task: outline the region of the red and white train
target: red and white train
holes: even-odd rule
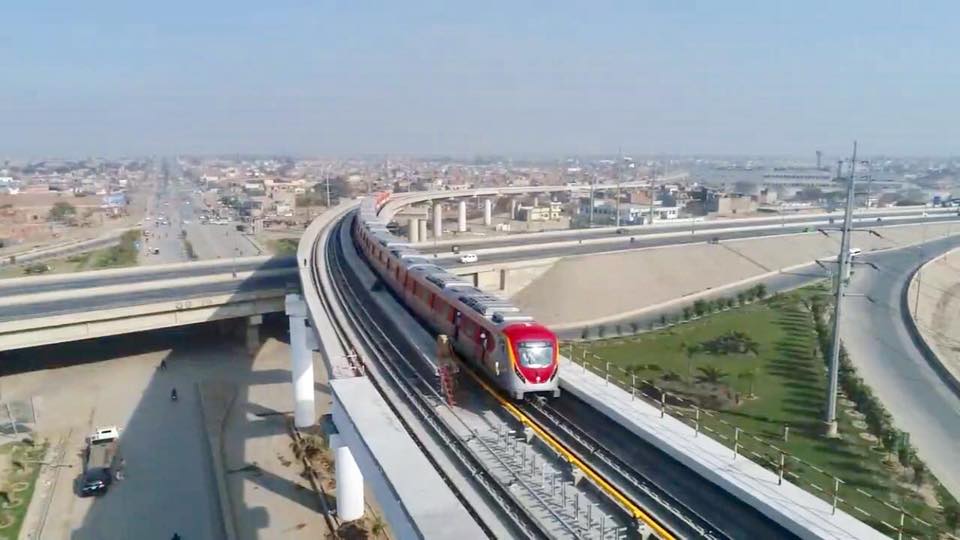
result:
[[[555,334],[506,300],[482,291],[460,277],[450,273],[419,253],[407,243],[390,233],[386,225],[378,216],[379,209],[389,199],[389,192],[364,199],[353,226],[353,240],[370,265],[401,301],[435,332],[448,335],[453,346],[461,357],[475,366],[507,394],[518,400],[531,393],[559,396],[558,375],[558,342]]]

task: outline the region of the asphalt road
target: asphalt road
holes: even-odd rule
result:
[[[189,266],[184,268],[164,269],[126,275],[122,274],[77,276],[63,275],[63,280],[49,282],[9,284],[0,279],[0,296],[11,294],[20,295],[62,290],[67,291],[106,286],[143,283],[152,281],[185,278],[221,274],[235,270],[239,272],[286,268],[293,268],[297,265],[294,257],[276,257],[265,261],[253,261],[242,259],[231,265],[227,260],[220,266]]]
[[[750,226],[770,226],[781,225],[788,230],[801,231],[811,223],[823,222],[830,216],[814,215],[784,217],[782,220],[757,223],[733,223],[721,221],[709,221],[671,226],[641,227],[629,227],[621,234],[607,228],[590,231],[580,229],[568,231],[568,234],[559,234],[541,235],[536,232],[493,237],[487,240],[466,242],[461,248],[463,252],[474,250],[500,247],[543,244],[542,243],[622,237],[626,239],[633,236],[639,239],[646,235],[676,232],[686,232],[695,231],[701,239],[708,234],[704,231],[721,231],[726,229]],[[890,220],[886,218],[906,215],[902,213],[878,213],[862,219],[858,218],[854,224],[855,228],[882,225],[917,223],[922,221],[933,222],[958,218],[956,211],[946,215],[933,214],[926,218],[921,217],[919,210],[914,219],[902,219]],[[418,249],[423,253],[450,253],[450,245],[433,246],[425,245]],[[876,222],[876,218],[887,219],[887,221]],[[836,226],[840,226],[840,219],[836,218]]]
[[[113,308],[127,307],[156,302],[186,300],[219,294],[238,293],[264,289],[272,289],[284,287],[289,283],[299,284],[297,275],[286,276],[253,277],[232,282],[222,282],[128,292],[124,292],[102,295],[31,303],[0,307],[0,322],[22,319],[35,318]]]
[[[705,242],[707,239],[715,237],[722,241],[738,239],[801,233],[807,227],[799,225],[780,227],[774,229],[753,231],[719,232],[715,234],[702,234],[661,238],[645,238],[635,235],[632,243],[629,235],[623,235],[623,243],[586,244],[582,245],[557,247],[547,244],[541,249],[499,253],[482,254],[477,264],[491,264],[520,261],[533,259],[593,254],[663,246]],[[919,223],[932,223],[959,220],[955,215],[947,218],[933,218],[896,221],[897,225],[907,225]],[[443,267],[452,268],[463,266],[455,258],[439,259],[438,264]],[[465,247],[461,252],[467,252],[478,247],[471,245],[469,249]]]
[[[954,496],[960,496],[960,397],[949,389],[914,343],[904,323],[901,302],[902,291],[913,272],[924,262],[960,245],[960,238],[952,237],[909,248],[863,256],[863,260],[874,262],[880,271],[865,269],[855,272],[849,289],[851,293],[866,294],[872,301],[851,296],[846,302],[841,335],[851,357],[861,375],[892,414],[896,425],[911,434],[911,440],[920,456]]]

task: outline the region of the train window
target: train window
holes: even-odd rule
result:
[[[525,341],[519,343],[517,348],[519,355],[518,362],[525,367],[545,367],[551,365],[553,358],[553,347],[551,343],[546,341]]]

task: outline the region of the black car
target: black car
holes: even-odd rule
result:
[[[81,480],[80,491],[80,496],[87,496],[100,495],[106,491],[112,481],[112,476],[109,469],[99,468],[86,470]]]

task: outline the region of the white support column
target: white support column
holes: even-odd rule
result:
[[[419,238],[421,242],[426,242],[428,238],[427,219],[423,219],[418,221],[419,231]]]
[[[442,235],[442,218],[443,214],[442,203],[438,202],[434,202],[433,211],[433,232],[434,238],[439,239]]]
[[[458,204],[458,232],[462,233],[467,231],[467,206],[466,201],[461,200]]]
[[[259,351],[260,345],[260,339],[259,328],[262,323],[262,315],[255,315],[246,318],[246,347],[248,352],[254,355]]]
[[[412,243],[416,243],[420,241],[419,234],[419,226],[418,224],[419,220],[415,218],[410,218],[408,221],[408,240]]]
[[[362,473],[353,456],[350,449],[339,434],[331,434],[330,439],[330,446],[334,450],[335,464],[337,514],[340,519],[345,522],[353,521],[362,518],[364,514],[364,481]]]
[[[298,428],[310,427],[316,422],[314,381],[312,351],[309,344],[315,340],[308,339],[307,333],[313,331],[307,327],[307,316],[306,305],[301,296],[296,294],[287,294],[285,301],[286,312],[289,320],[290,344],[292,359],[292,378],[294,394],[294,425]]]
[[[484,207],[483,222],[484,226],[491,226],[492,222],[492,199],[484,199]]]

